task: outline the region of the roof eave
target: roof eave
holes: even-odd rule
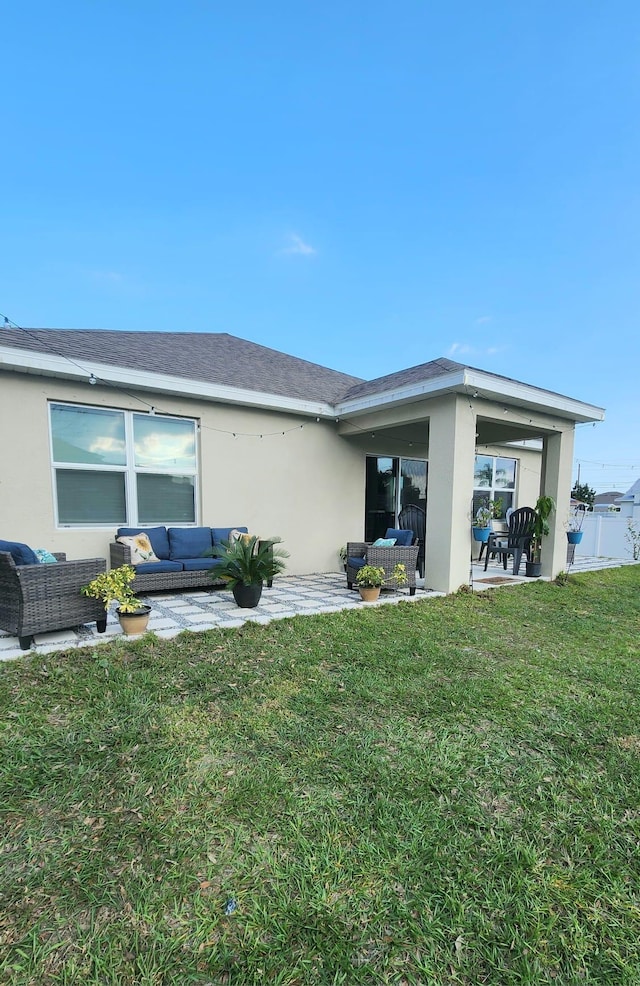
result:
[[[33,375],[48,376],[89,383],[92,376],[114,388],[119,387],[215,402],[243,405],[258,409],[271,410],[333,419],[336,415],[333,406],[327,402],[306,400],[218,384],[209,383],[101,363],[92,364],[87,360],[82,361],[84,365],[72,363],[66,358],[31,351],[0,347],[0,368]]]
[[[469,368],[463,368],[440,376],[401,387],[339,402],[336,406],[336,414],[343,418],[368,412],[453,393],[464,394],[471,398],[479,398],[548,413],[577,422],[594,422],[604,420],[605,412],[602,408],[513,380]]]

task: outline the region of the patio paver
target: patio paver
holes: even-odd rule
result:
[[[444,595],[424,587],[420,579],[414,596],[410,597],[407,590],[384,591],[377,603],[363,603],[358,593],[347,588],[343,572],[298,576],[279,576],[271,589],[264,589],[258,608],[245,610],[237,607],[230,590],[189,590],[179,593],[155,593],[143,598],[153,607],[148,630],[166,639],[185,631],[198,632],[218,628],[235,628],[247,622],[267,623],[272,620],[303,615],[328,613],[371,606],[382,606],[404,602],[418,602]],[[123,639],[117,617],[109,612],[106,634],[97,634],[95,624],[37,635],[29,651],[21,651],[17,638],[0,629],[0,661],[35,653],[44,654],[58,650],[104,643],[116,638]],[[485,573],[483,565],[473,564],[471,572],[471,588],[475,591],[536,581],[521,576],[514,577],[500,565],[491,564]],[[627,559],[583,558],[577,560],[571,568],[572,573],[638,563]]]

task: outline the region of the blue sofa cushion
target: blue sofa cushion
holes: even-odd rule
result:
[[[367,562],[366,557],[348,557],[348,567],[355,569],[359,569],[363,567]]]
[[[141,533],[145,533],[149,538],[154,552],[159,559],[167,561],[170,557],[170,550],[169,539],[166,527],[155,527],[151,528],[139,527],[122,527],[118,528],[116,537],[123,536],[134,536]]]
[[[228,541],[231,530],[237,530],[243,533],[248,533],[248,528],[244,526],[236,526],[235,527],[211,528],[211,532],[213,540],[213,544],[216,545],[223,541]]]
[[[199,527],[195,528],[169,528],[168,532],[170,548],[170,559],[175,560],[196,559],[201,557],[211,550],[212,546],[211,528],[206,527]]]
[[[147,562],[138,564],[135,568],[136,572],[136,576],[147,574],[156,574],[178,572],[183,570],[183,564],[179,561],[164,560],[156,562]]]
[[[0,551],[8,552],[11,554],[15,564],[18,565],[39,564],[39,559],[33,550],[24,543],[10,541],[0,540]]]
[[[414,532],[409,530],[390,529],[392,528],[386,530],[385,538],[396,538],[396,546],[411,546],[414,538]]]
[[[210,557],[204,557],[206,558],[185,559],[181,562],[185,571],[198,571],[211,570],[220,565],[222,560]]]

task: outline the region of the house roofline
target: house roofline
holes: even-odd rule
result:
[[[464,367],[433,378],[336,403],[336,414],[342,417],[354,416],[383,408],[388,408],[417,401],[421,399],[449,394],[463,394],[467,396],[491,400],[499,403],[528,408],[535,411],[552,412],[557,416],[578,422],[604,421],[605,412],[603,408],[592,405],[504,377]]]
[[[310,401],[219,384],[210,384],[179,377],[82,360],[82,365],[61,356],[1,347],[0,352],[0,368],[32,375],[50,376],[89,383],[91,376],[115,388],[119,386],[152,392],[222,403],[236,404],[262,409],[334,419],[335,415],[334,407],[327,402]]]
[[[64,356],[0,346],[0,368],[18,372],[88,382],[91,376],[115,387],[120,386],[177,396],[332,419],[336,417],[345,418],[447,394],[462,394],[495,402],[548,413],[577,422],[595,422],[604,420],[604,409],[504,377],[465,367],[428,379],[363,396],[336,402],[312,401],[214,383],[207,383],[186,378],[82,360],[77,363]]]

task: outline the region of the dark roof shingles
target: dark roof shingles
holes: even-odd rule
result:
[[[62,356],[77,364],[85,360],[92,364],[102,363],[175,376],[191,380],[306,400],[334,402],[348,389],[362,382],[361,378],[339,372],[224,333],[178,333],[101,330],[10,329],[0,331],[0,344],[22,349]]]

